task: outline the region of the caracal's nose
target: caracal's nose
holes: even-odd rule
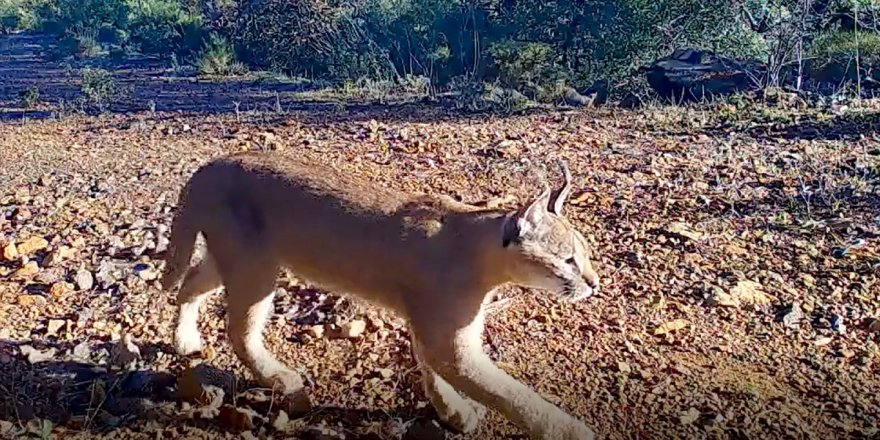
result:
[[[594,272],[589,272],[589,273],[585,275],[586,281],[589,286],[595,290],[599,289],[600,283],[600,279],[598,275]]]

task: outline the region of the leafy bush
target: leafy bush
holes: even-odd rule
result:
[[[809,66],[813,76],[821,81],[838,84],[848,81],[857,81],[857,75],[861,74],[863,79],[870,77],[876,80],[880,80],[880,34],[864,31],[838,31],[826,33],[820,36],[814,41],[810,48],[811,55],[816,58]],[[859,69],[856,68],[856,58],[858,54]]]
[[[165,54],[170,52],[183,57],[189,57],[199,51],[204,35],[201,15],[186,11],[178,0],[144,0],[139,2],[132,9],[128,31],[131,36],[130,40],[142,53],[153,54]]]
[[[90,29],[97,30],[107,27],[119,29],[126,29],[130,10],[127,0],[56,0],[42,4],[37,10],[41,18],[44,30],[54,33],[67,33],[75,29]]]
[[[17,30],[32,30],[37,28],[39,22],[37,14],[38,6],[47,0],[0,0],[0,33],[5,33]]]
[[[197,62],[198,72],[204,75],[227,76],[241,74],[246,71],[245,66],[240,62],[235,59],[235,55],[231,46],[226,39],[213,33],[199,55]]]
[[[104,69],[87,67],[81,70],[82,78],[81,90],[87,103],[95,105],[102,109],[111,103],[116,98],[119,88],[111,72]]]
[[[19,93],[19,98],[20,104],[23,108],[28,109],[33,108],[39,100],[39,90],[35,85],[24,90]]]
[[[368,38],[353,8],[347,8],[344,1],[341,7],[322,0],[241,0],[229,11],[234,44],[248,63],[262,69],[277,70],[297,76],[351,79],[367,75],[378,79],[387,78],[386,71],[388,64],[381,48]]]
[[[490,46],[489,53],[493,58],[499,81],[503,87],[515,89],[538,100],[552,100],[560,82],[564,83],[565,73],[561,71],[558,57],[553,49],[549,44],[539,43],[524,43],[509,41],[504,41]]]

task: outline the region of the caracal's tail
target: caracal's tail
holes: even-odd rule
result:
[[[195,223],[192,208],[188,202],[190,189],[190,184],[188,183],[181,193],[178,209],[175,213],[172,223],[169,242],[165,257],[165,265],[160,283],[163,289],[170,290],[177,286],[189,269],[199,229]]]

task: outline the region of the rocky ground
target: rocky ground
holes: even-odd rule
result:
[[[58,67],[7,39],[0,57],[7,118],[0,128],[0,432],[4,438],[20,434],[37,438],[526,438],[494,412],[471,437],[444,430],[421,391],[405,328],[395,317],[280,275],[275,310],[266,333],[267,344],[282,360],[308,376],[312,406],[283,400],[254,386],[226,343],[222,297],[214,297],[204,308],[201,326],[210,349],[197,359],[179,357],[171,350],[174,296],[158,289],[156,252],[164,247],[178,190],[191,173],[209,158],[244,149],[262,149],[328,163],[382,185],[408,190],[447,193],[469,202],[510,195],[512,207],[540,190],[529,171],[533,164],[559,155],[569,160],[576,182],[568,214],[596,248],[596,266],[604,282],[601,294],[577,305],[513,286],[504,290],[487,323],[484,346],[500,366],[611,439],[726,438],[877,438],[880,419],[878,335],[880,331],[880,137],[875,109],[835,108],[833,112],[719,105],[708,110],[680,109],[543,111],[514,116],[464,115],[425,105],[358,107],[336,105],[283,111],[218,112],[215,107],[148,110],[100,116],[70,115],[58,118],[14,108],[17,91],[32,83],[13,64],[26,59],[29,74]],[[132,84],[160,93],[167,81],[145,74]],[[76,91],[78,78],[72,74],[58,90]],[[224,94],[242,90],[225,84]]]

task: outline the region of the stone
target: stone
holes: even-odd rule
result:
[[[4,259],[8,261],[12,261],[16,260],[19,256],[19,252],[14,242],[10,242],[4,246],[2,254]]]
[[[325,327],[322,325],[315,325],[310,327],[309,328],[308,332],[310,336],[311,336],[318,339],[323,337],[325,332]]]
[[[222,376],[203,364],[194,367],[190,367],[184,370],[177,378],[177,388],[176,395],[178,399],[192,403],[203,405],[211,405],[215,402],[222,402],[227,390],[232,391],[234,378],[230,377]],[[215,406],[219,408],[219,403]]]
[[[44,269],[40,270],[34,277],[34,281],[41,283],[50,285],[60,281],[64,279],[66,273],[65,270],[59,267],[51,267],[53,268]]]
[[[82,342],[73,347],[72,354],[75,358],[85,361],[88,361],[91,356],[91,348],[87,342]]]
[[[13,277],[20,280],[27,279],[31,278],[40,272],[40,268],[36,261],[30,261],[13,273]]]
[[[73,291],[73,285],[63,281],[53,283],[49,290],[49,295],[55,298],[59,298],[64,296]]]
[[[137,264],[134,269],[135,274],[143,281],[152,281],[158,279],[160,274],[157,270],[150,265],[146,264]]]
[[[703,236],[703,234],[694,230],[687,224],[680,222],[671,222],[665,227],[664,231],[669,235],[693,241],[699,241]]]
[[[352,339],[360,337],[366,329],[366,322],[362,320],[354,320],[340,326],[340,333],[342,337]]]
[[[749,60],[738,60],[718,55],[711,51],[688,48],[679,48],[668,56],[657,60],[649,66],[639,68],[638,71],[645,74],[649,85],[663,98],[677,101],[699,101],[709,96],[716,97],[749,91],[758,90],[761,85],[753,79],[765,77],[766,67],[761,63]]]
[[[28,345],[24,345],[19,348],[21,352],[26,358],[29,363],[33,364],[42,362],[47,361],[53,358],[56,352],[56,348],[51,348],[45,351],[42,351]]]
[[[42,306],[47,304],[46,298],[40,295],[35,295],[26,294],[17,296],[17,304],[24,306]]]
[[[784,326],[789,327],[793,327],[798,326],[800,322],[804,315],[798,303],[793,303],[789,305],[783,313],[781,320]]]
[[[817,338],[814,342],[814,345],[818,347],[820,346],[824,346],[829,344],[834,340],[830,337],[824,336],[825,337],[821,337]]]
[[[696,422],[699,418],[701,414],[697,409],[692,407],[687,411],[683,413],[683,414],[679,416],[680,423],[683,425],[690,425]]]
[[[91,290],[94,285],[94,278],[91,272],[85,269],[79,269],[76,273],[74,277],[74,281],[76,285],[79,289],[83,291],[87,291]]]
[[[275,419],[272,423],[272,427],[276,430],[280,432],[286,432],[291,429],[289,416],[287,414],[284,410],[279,410],[277,415]]]
[[[56,335],[60,329],[66,325],[66,320],[54,319],[48,321],[46,332],[47,336],[51,336]]]
[[[281,399],[280,405],[283,410],[292,417],[300,417],[312,411],[313,406],[305,388],[294,393],[285,395]]]
[[[140,359],[141,355],[139,347],[135,344],[131,334],[123,334],[119,341],[114,346],[111,352],[111,364],[117,366],[125,366]]]
[[[31,255],[37,251],[42,250],[48,247],[49,243],[44,237],[35,236],[28,239],[21,243],[17,245],[17,250],[20,255]]]
[[[49,254],[45,261],[45,265],[50,266],[57,265],[66,260],[70,259],[76,255],[76,251],[72,248],[68,246],[61,246]]]
[[[738,283],[726,293],[719,288],[714,288],[709,302],[714,305],[730,307],[738,307],[742,305],[764,305],[769,304],[773,299],[763,291],[763,286],[756,282],[748,280],[738,281]]]
[[[683,329],[688,325],[687,321],[683,319],[676,319],[665,323],[655,328],[654,333],[655,336],[659,336],[663,335]]]

